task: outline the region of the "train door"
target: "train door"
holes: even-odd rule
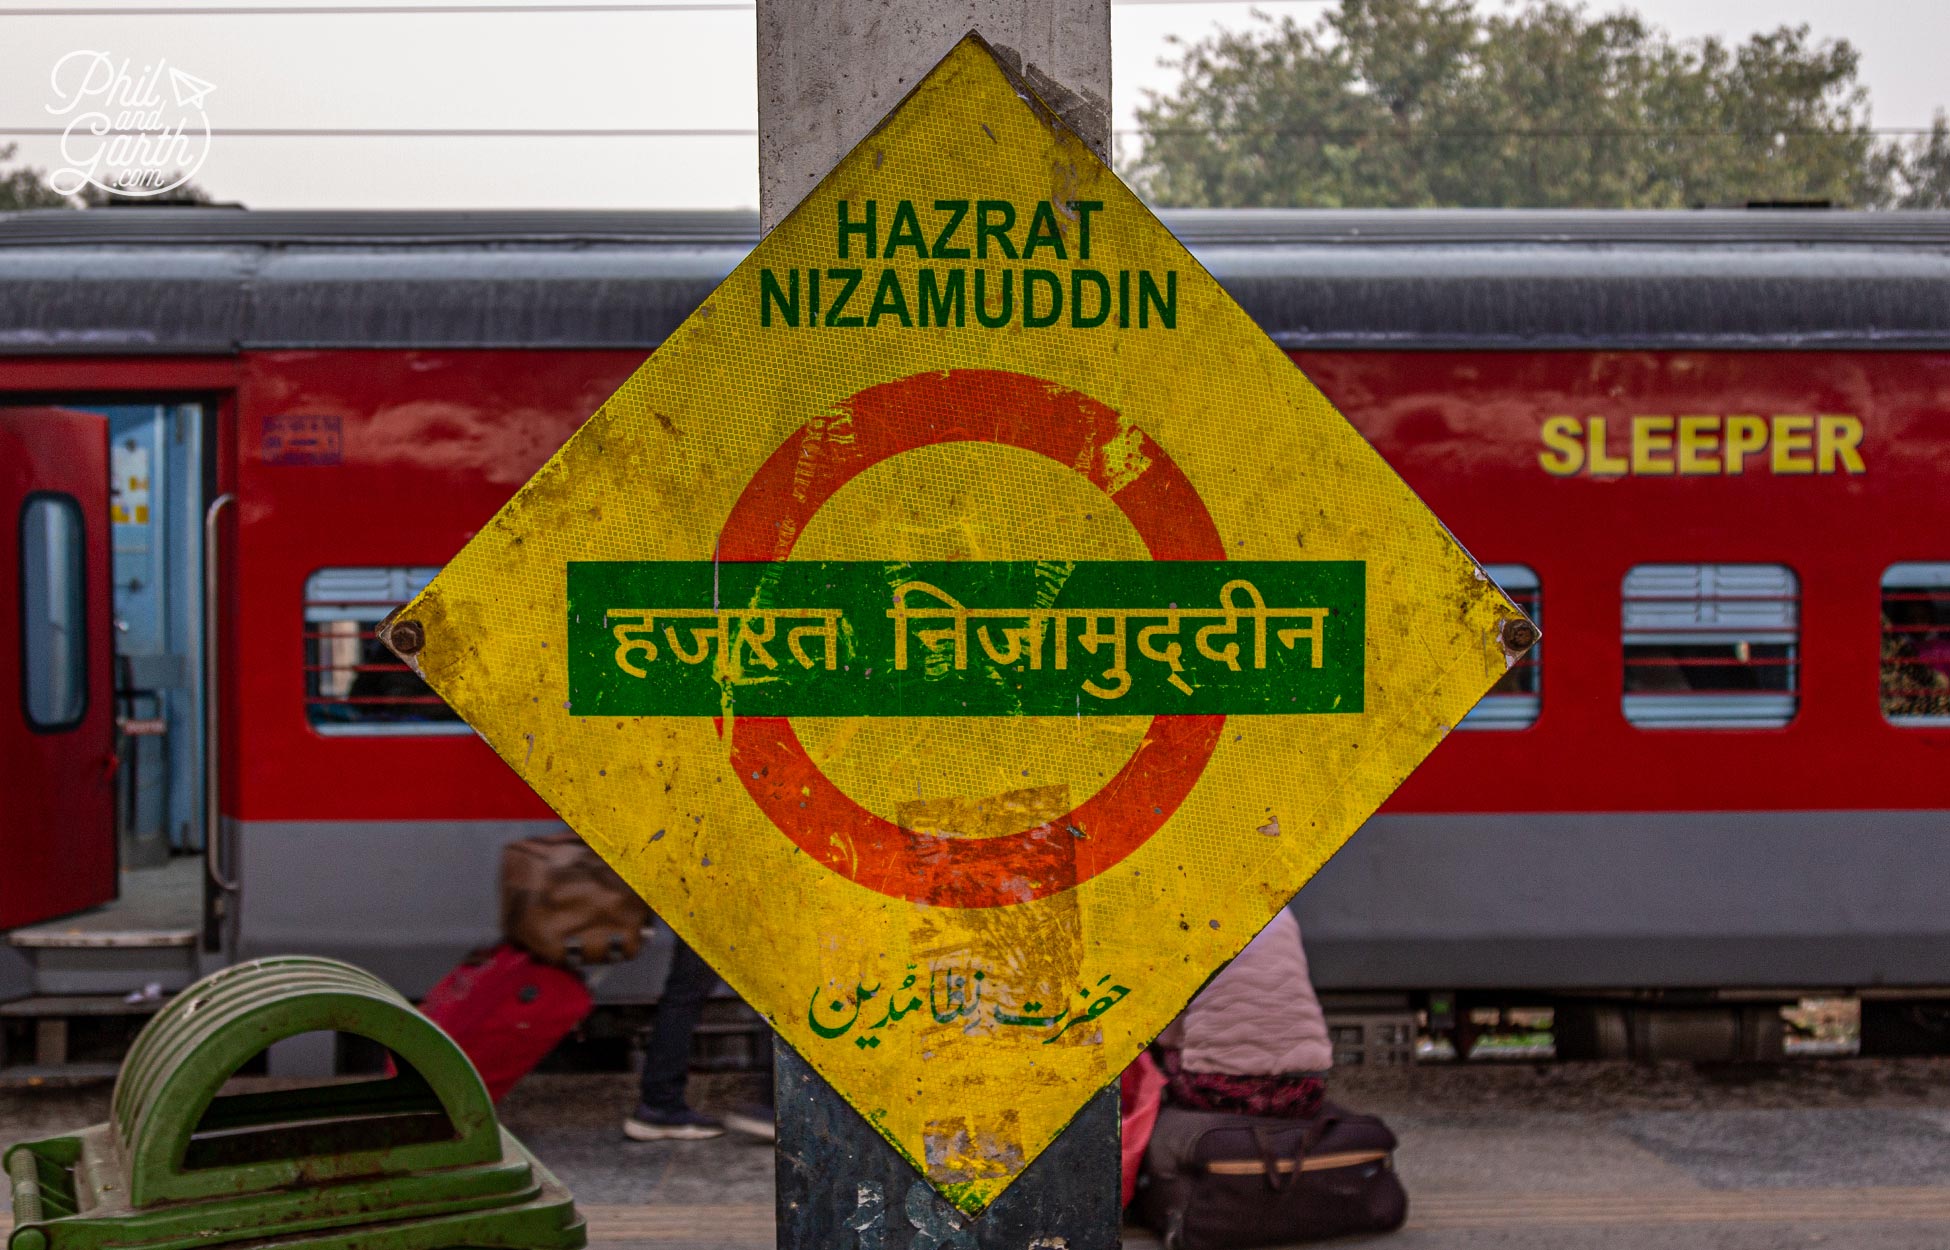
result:
[[[119,798],[122,857],[131,869],[155,868],[199,851],[203,840],[202,566],[204,473],[202,404],[111,405],[97,409],[109,420],[110,517],[113,531],[113,598],[122,788]],[[193,879],[192,865],[178,865],[181,877]]]
[[[115,756],[108,496],[108,420],[100,414],[48,407],[0,407],[0,674],[13,669],[0,703],[0,922],[5,930],[97,906],[116,896]]]

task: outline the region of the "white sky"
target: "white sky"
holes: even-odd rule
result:
[[[206,105],[214,127],[535,127],[750,128],[756,125],[753,13],[309,16],[0,16],[0,145],[10,129],[51,125],[49,72],[60,57],[77,49],[101,49],[142,64],[159,59],[217,85]],[[257,207],[748,207],[756,204],[755,140],[747,137],[565,138],[219,138],[196,180],[219,196]],[[1924,126],[1950,99],[1941,64],[1950,42],[1950,1],[1933,0],[1636,0],[1640,14],[1682,36],[1718,34],[1734,39],[1784,23],[1808,22],[1817,36],[1846,37],[1859,48],[1878,126]],[[1172,35],[1191,40],[1215,28],[1245,26],[1256,8],[1311,19],[1325,0],[1262,0],[1252,3],[1119,4],[1113,11],[1114,96],[1119,127],[1128,127],[1144,89],[1169,90],[1177,76],[1158,65]],[[59,163],[57,138],[23,138],[19,156],[42,167]],[[76,7],[110,0],[11,0],[11,7]]]

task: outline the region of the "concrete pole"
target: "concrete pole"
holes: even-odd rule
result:
[[[769,232],[962,36],[975,29],[1099,154],[1108,157],[1111,121],[1110,0],[757,0],[761,229]]]
[[[971,29],[980,33],[1003,61],[1101,155],[1107,155],[1110,135],[1110,0],[758,0],[759,150],[762,230],[769,232]],[[776,1057],[777,1250],[1023,1250],[1027,1247],[1114,1250],[1119,1244],[1119,1114],[1116,1082],[1098,1094],[978,1221],[956,1213],[799,1055],[780,1045]]]

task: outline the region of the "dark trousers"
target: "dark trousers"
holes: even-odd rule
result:
[[[702,1014],[703,1003],[716,981],[716,973],[680,938],[673,935],[674,946],[669,974],[658,1002],[654,1023],[646,1043],[639,1102],[654,1110],[673,1111],[685,1108],[685,1091],[693,1036]]]
[[[675,933],[671,966],[646,1044],[639,1102],[656,1111],[676,1111],[686,1106],[685,1091],[693,1036],[702,1014],[703,1004],[717,980],[715,972]],[[762,1030],[757,1059],[763,1082],[763,1101],[771,1102],[773,1066],[770,1028]]]

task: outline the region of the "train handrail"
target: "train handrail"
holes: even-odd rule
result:
[[[219,890],[230,894],[238,889],[237,882],[224,876],[221,860],[220,764],[221,690],[218,653],[221,631],[219,608],[219,556],[218,521],[222,510],[237,500],[233,492],[223,492],[207,506],[204,521],[203,584],[204,750],[204,782],[205,866],[209,881]]]

